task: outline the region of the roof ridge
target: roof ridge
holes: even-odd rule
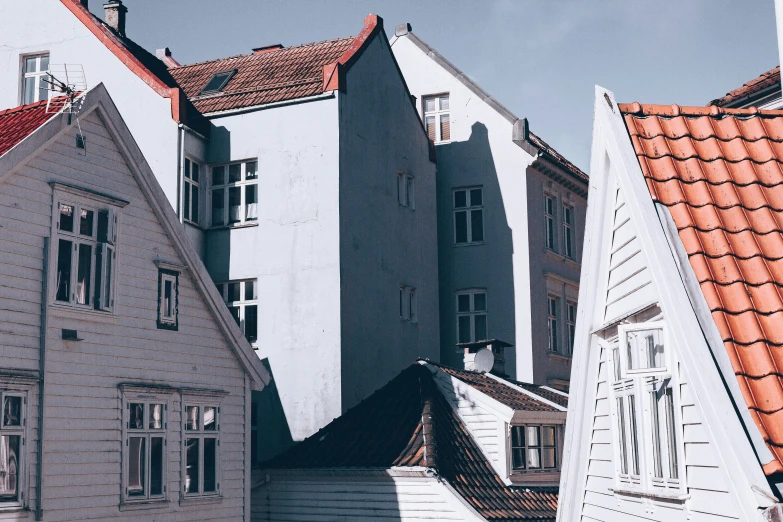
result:
[[[715,106],[695,106],[673,104],[669,105],[661,104],[642,104],[638,102],[632,102],[628,103],[617,103],[621,113],[636,116],[662,116],[667,117],[690,116],[707,116],[711,117],[726,116],[757,116],[778,117],[783,116],[783,110],[761,109],[753,107],[743,109],[735,108],[727,108]]]

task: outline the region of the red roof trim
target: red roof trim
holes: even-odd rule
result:
[[[689,116],[719,116],[723,115],[740,116],[783,116],[783,110],[761,110],[755,107],[743,109],[727,108],[712,106],[701,107],[697,106],[664,105],[642,104],[637,102],[631,103],[618,103],[621,113],[644,116],[661,116],[666,117]]]
[[[370,14],[365,18],[363,29],[354,39],[347,50],[343,54],[335,63],[324,65],[323,92],[340,89],[344,87],[344,80],[341,80],[342,72],[347,70],[359,57],[369,42],[377,33],[383,29],[383,22],[382,18],[374,14]]]

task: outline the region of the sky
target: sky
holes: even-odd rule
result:
[[[280,43],[286,46],[358,34],[368,12],[382,16],[387,34],[392,37],[395,25],[409,22],[418,36],[441,53],[517,116],[529,118],[530,129],[585,171],[589,169],[595,84],[613,90],[618,101],[702,106],[778,64],[773,0],[437,0],[219,0],[125,0],[128,11],[126,34],[150,51],[167,46],[181,64],[251,52],[251,48]],[[102,2],[91,0],[90,10],[102,18]]]

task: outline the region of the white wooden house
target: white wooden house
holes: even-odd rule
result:
[[[558,520],[644,521],[780,520],[783,473],[783,387],[780,380],[783,310],[781,298],[783,243],[781,215],[783,115],[778,111],[630,104],[617,104],[612,93],[599,87],[596,91],[590,188],[580,301],[594,304],[579,310]]]
[[[249,520],[251,390],[261,390],[271,378],[229,313],[137,145],[103,85],[98,85],[69,104],[62,97],[0,112],[0,366],[0,520],[209,520]]]
[[[253,521],[379,520],[392,522],[457,521],[495,521],[500,522],[553,521],[555,517],[563,431],[568,395],[551,388],[512,381],[487,373],[454,369],[421,360],[404,370],[381,389],[309,438],[254,471]]]

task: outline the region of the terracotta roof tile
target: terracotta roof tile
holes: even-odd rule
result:
[[[759,95],[768,90],[780,90],[781,81],[780,72],[780,66],[773,69],[762,74],[738,88],[728,92],[725,96],[711,101],[709,105],[722,107],[740,103],[745,104],[753,101],[754,97]]]
[[[764,467],[767,474],[783,471],[783,168],[783,111],[769,111],[629,104],[621,104],[620,108],[652,197],[668,207],[722,339],[751,415],[777,460]]]
[[[5,110],[0,111],[0,157],[22,141],[55,115],[54,113],[60,111],[68,98],[62,97],[52,99],[47,111],[47,101],[42,101]]]
[[[499,522],[554,521],[557,508],[558,488],[546,487],[519,488],[506,486],[498,476],[455,412],[441,393],[428,368],[415,363],[364,401],[288,451],[261,465],[266,469],[367,468],[411,467],[424,466],[436,470],[440,478],[445,480],[475,509],[487,520]]]

